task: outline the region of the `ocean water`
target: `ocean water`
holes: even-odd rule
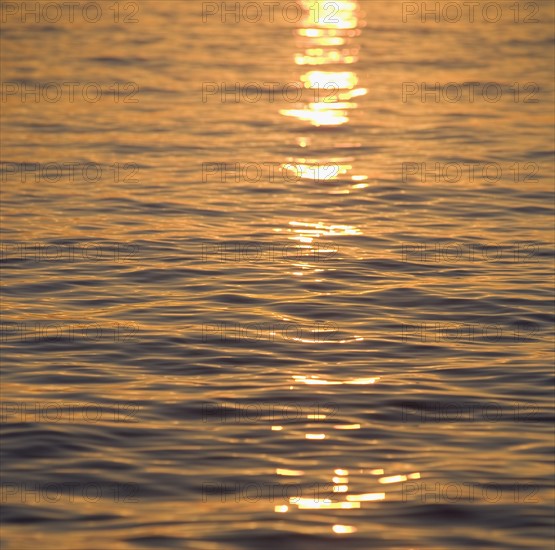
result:
[[[483,2],[471,18],[465,2],[440,2],[438,16],[421,14],[436,3],[360,0],[277,2],[273,17],[264,2],[240,2],[237,21],[233,3],[163,0],[79,5],[72,17],[42,3],[36,16],[17,3],[2,4],[2,547],[7,550],[250,549],[547,549],[553,537],[553,2]]]

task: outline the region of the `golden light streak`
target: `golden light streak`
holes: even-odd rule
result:
[[[408,479],[420,479],[420,473],[416,472],[418,473],[414,473],[406,475],[399,475],[389,476],[383,477],[378,480],[380,484],[385,484],[401,482],[405,481]]]
[[[276,474],[278,475],[287,476],[300,476],[304,475],[305,472],[300,470],[294,470],[281,468],[277,468],[276,470]]]
[[[290,498],[290,503],[297,505],[298,509],[303,510],[303,509],[310,510],[320,509],[324,510],[339,509],[356,509],[360,508],[360,502],[345,502],[347,501],[338,502],[318,501],[307,499],[299,499],[298,502],[292,501]]]
[[[326,435],[324,434],[305,434],[305,438],[311,440],[321,440],[325,439]]]
[[[354,430],[359,429],[361,428],[360,424],[350,424],[348,425],[334,425],[335,430],[336,429],[345,430]]]
[[[383,500],[385,499],[385,493],[366,493],[364,494],[355,494],[346,496],[347,501],[354,502],[372,501]]]
[[[347,534],[356,532],[357,529],[353,526],[335,524],[332,528],[333,532],[339,534]]]

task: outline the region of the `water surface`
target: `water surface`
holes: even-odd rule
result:
[[[16,93],[3,98],[3,458],[2,462],[3,548],[59,550],[326,548],[370,549],[548,548],[552,537],[552,339],[553,3],[539,0],[538,24],[515,23],[505,2],[501,21],[422,22],[414,16],[403,22],[401,2],[341,1],[332,21],[315,20],[314,2],[297,2],[305,11],[298,21],[223,22],[220,16],[202,18],[202,1],[141,0],[136,23],[115,23],[107,1],[100,22],[23,23],[15,17],[2,26],[2,81],[23,85],[78,82],[76,97],[52,102]],[[502,98],[449,101],[465,83],[499,84]],[[100,86],[104,95],[94,103],[80,93],[88,82]],[[456,85],[422,101],[421,85]],[[292,99],[280,91],[291,82],[303,91]],[[269,94],[267,83],[277,83],[279,93]]]

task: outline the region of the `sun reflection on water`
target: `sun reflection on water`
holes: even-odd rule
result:
[[[295,174],[298,180],[314,184],[329,183],[329,192],[333,194],[348,194],[367,187],[368,175],[353,173],[355,160],[353,153],[361,144],[340,136],[325,134],[350,124],[352,114],[359,106],[354,100],[367,94],[367,89],[362,87],[354,68],[359,59],[359,48],[353,43],[364,23],[360,18],[361,13],[358,0],[330,2],[323,0],[300,0],[305,14],[295,35],[301,50],[294,55],[296,66],[308,68],[299,78],[307,99],[292,108],[280,110],[280,114],[305,125],[306,133],[297,137],[296,143],[302,153],[289,157],[282,167],[285,171]],[[310,260],[327,254],[332,256],[338,252],[338,246],[327,239],[358,236],[362,234],[357,226],[320,221],[291,220],[286,227],[275,227],[274,232],[285,234],[301,248],[304,257],[294,265],[293,277],[311,273],[318,276],[325,271],[334,271],[333,267],[316,267]],[[275,513],[286,514],[296,510],[313,510],[328,511],[356,510],[386,499],[386,493],[381,491],[354,492],[348,469],[336,468],[331,477],[330,490],[324,495],[316,495],[312,498],[291,497],[286,505],[275,505]],[[311,445],[327,445],[334,435],[363,429],[362,424],[348,421],[329,423],[329,416],[319,413],[306,415],[306,425],[291,424],[270,427],[274,431],[288,436],[301,437]],[[359,386],[372,385],[379,381],[379,377],[331,378],[314,375],[293,375],[293,384],[288,388],[293,391],[303,385],[319,388],[354,385]],[[378,489],[380,485],[397,483],[409,479],[419,479],[421,473],[395,474],[385,476],[382,467],[368,470],[358,469]],[[343,536],[357,532],[357,526],[338,522],[330,525],[332,533]],[[277,468],[276,475],[309,479],[309,474],[297,469]],[[325,335],[317,340],[322,344],[356,342],[364,339],[356,335],[334,340]],[[330,138],[337,153],[330,155]],[[325,157],[318,151],[319,146],[327,151]]]
[[[388,500],[388,493],[382,490],[368,490],[371,486],[381,489],[380,485],[392,485],[421,478],[420,472],[394,473],[386,476],[384,468],[373,468],[355,467],[354,469],[336,468],[329,477],[331,482],[316,486],[327,488],[322,492],[316,490],[311,498],[297,496],[289,497],[287,505],[274,505],[274,513],[285,514],[295,511],[334,511],[337,515],[340,511],[356,510],[375,505],[379,501]],[[321,424],[326,429],[317,431],[301,431],[298,424],[289,425],[290,435],[299,436],[303,433],[305,441],[313,441],[315,445],[321,445],[331,438],[334,430],[359,430],[364,427],[360,424],[329,424]],[[379,377],[332,379],[325,378],[315,375],[291,375],[296,384],[322,386],[357,385],[372,385],[379,381]],[[278,467],[275,471],[277,476],[298,478],[300,481],[304,478],[309,486],[312,477],[311,472],[292,468]],[[358,528],[354,525],[335,523],[331,526],[332,533],[344,535],[357,532]],[[326,420],[327,414],[307,415],[307,420]],[[288,426],[272,426],[272,430],[285,430]],[[366,492],[359,492],[362,477],[362,484],[367,486]],[[351,478],[358,476],[354,483]],[[395,494],[389,496],[395,498]]]
[[[296,54],[294,60],[297,66],[317,66],[322,68],[308,71],[299,77],[307,91],[311,91],[310,97],[314,100],[297,109],[284,109],[279,112],[283,115],[296,118],[304,122],[309,122],[315,126],[342,126],[350,121],[349,111],[358,107],[351,99],[367,94],[367,88],[358,87],[359,78],[353,70],[339,70],[339,66],[356,64],[359,59],[359,48],[350,43],[360,32],[359,27],[364,24],[359,18],[360,9],[357,1],[340,1],[334,2],[303,0],[301,4],[305,11],[298,30],[299,44],[304,50]],[[325,9],[333,8],[334,13],[324,17]],[[325,71],[324,66],[332,66]]]
[[[358,0],[333,2],[301,0],[304,15],[295,34],[302,51],[295,54],[294,61],[297,66],[305,66],[309,69],[298,77],[306,92],[305,99],[293,108],[279,110],[280,114],[295,119],[306,126],[306,134],[297,136],[296,143],[302,153],[293,154],[281,166],[284,172],[295,175],[297,181],[304,181],[317,184],[327,184],[328,193],[336,195],[347,195],[367,188],[368,174],[353,173],[356,158],[352,153],[362,146],[360,142],[342,136],[328,135],[333,128],[347,125],[350,121],[352,112],[359,106],[353,99],[367,94],[367,89],[360,86],[359,77],[352,68],[358,61],[359,48],[353,42],[364,25]],[[278,227],[273,230],[279,233],[289,233],[289,239],[297,242],[302,255],[290,273],[295,277],[301,277],[311,274],[319,277],[313,282],[320,283],[324,281],[321,274],[335,269],[330,263],[324,266],[323,260],[331,259],[339,253],[339,246],[328,238],[362,235],[361,230],[352,225],[328,223],[324,221],[291,220],[286,228]],[[325,157],[318,148],[326,150]],[[323,127],[318,132],[315,127]],[[355,336],[353,340],[363,339]],[[337,151],[330,154],[330,149]]]
[[[349,470],[339,468],[334,470],[334,475],[331,479],[333,486],[331,495],[327,490],[324,494],[315,493],[313,498],[299,497],[289,497],[288,505],[276,505],[274,509],[275,513],[288,513],[295,509],[302,511],[307,510],[317,510],[321,511],[334,510],[351,510],[360,509],[379,501],[387,500],[387,492],[376,492],[356,493],[351,491],[349,483]],[[393,475],[386,478],[388,483],[397,483],[411,479],[420,479],[421,475],[418,471],[413,473]],[[334,524],[332,528],[333,533],[345,534],[357,532],[357,527],[353,525]],[[368,471],[361,469],[356,473],[374,476],[384,474],[384,469],[372,469]],[[368,483],[376,482],[376,478],[367,478]],[[378,478],[377,483],[383,483],[384,478]],[[282,472],[279,468],[276,472]],[[282,473],[279,475],[288,475]]]

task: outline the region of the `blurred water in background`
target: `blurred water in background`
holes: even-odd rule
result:
[[[2,34],[2,243],[3,276],[2,463],[3,547],[9,550],[171,548],[209,549],[416,548],[548,548],[552,543],[552,348],[553,2],[499,2],[502,18],[479,7],[474,20],[453,10],[421,22],[422,3],[355,0],[278,2],[272,22],[262,2],[223,21],[221,2],[143,0],[129,3],[100,2],[102,17],[92,24],[78,11],[72,21],[23,20],[4,3]]]

